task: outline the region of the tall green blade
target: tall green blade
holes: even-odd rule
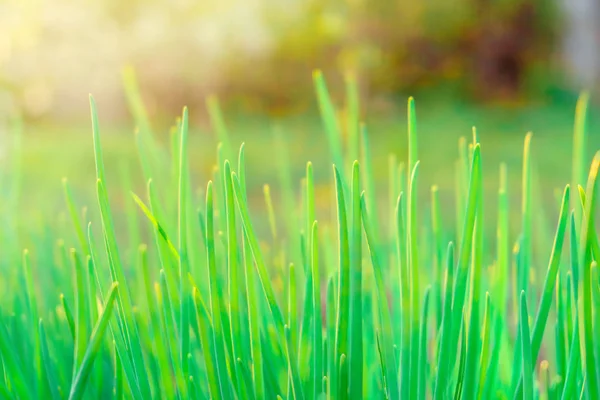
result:
[[[531,245],[532,225],[533,213],[532,215],[531,188],[531,156],[530,151],[532,134],[528,133],[525,138],[523,160],[522,185],[522,218],[520,256],[519,265],[520,267],[518,289],[527,291],[529,280],[529,272],[531,265]]]
[[[312,225],[311,244],[311,264],[312,268],[313,298],[313,366],[314,373],[313,390],[313,398],[317,399],[320,395],[323,389],[322,381],[324,376],[323,363],[323,346],[321,308],[321,293],[318,246],[319,248],[318,233],[318,225],[316,220]]]
[[[529,317],[527,307],[527,301],[525,291],[521,291],[520,300],[520,322],[522,358],[523,396],[523,400],[532,400],[534,391],[533,384],[533,366],[531,352],[531,347],[529,327]]]
[[[339,165],[343,165],[342,149],[341,132],[337,118],[335,109],[329,94],[325,80],[321,71],[317,70],[313,72],[313,79],[314,83],[321,116],[325,129],[326,136],[328,141],[334,164]]]
[[[336,360],[341,360],[336,369],[340,374],[345,374],[348,370],[348,366],[346,362],[342,366],[342,355],[346,359],[349,349],[348,343],[350,312],[350,268],[348,228],[343,183],[340,174],[334,165],[334,172],[337,197],[337,210],[339,258],[337,304],[335,348],[336,350],[335,354]],[[345,399],[348,395],[348,389],[345,385],[348,381],[348,377],[341,375],[336,376],[337,381],[332,383],[338,390],[336,397],[340,399]]]
[[[584,342],[585,366],[587,378],[587,392],[591,398],[598,398],[600,395],[598,387],[597,374],[592,315],[592,292],[590,271],[592,260],[592,243],[595,239],[595,230],[594,221],[596,197],[596,188],[598,177],[598,171],[600,167],[600,152],[597,152],[594,158],[589,172],[585,203],[584,220],[581,231],[579,250],[579,265],[583,270],[583,279],[582,296],[583,304]]]
[[[221,383],[221,395],[224,399],[232,396],[229,386],[223,384],[228,373],[226,365],[225,344],[224,336],[225,334],[221,318],[221,301],[218,290],[218,282],[216,264],[216,258],[214,238],[213,197],[213,185],[210,180],[207,185],[206,198],[206,232],[205,245],[207,249],[207,257],[210,303],[213,322],[213,342],[217,364],[217,378]]]
[[[429,310],[430,287],[426,287],[423,299],[423,306],[420,331],[419,352],[418,387],[418,398],[423,399],[427,399],[427,386],[426,382],[427,378],[426,374],[427,358],[427,351],[428,337],[427,326]]]
[[[179,272],[180,312],[179,333],[180,337],[179,350],[180,362],[182,366],[184,377],[188,376],[189,368],[187,364],[187,356],[190,347],[189,338],[189,304],[191,291],[189,287],[189,282],[187,278],[189,271],[189,267],[187,235],[187,219],[188,177],[187,145],[188,137],[188,108],[184,107],[182,116],[180,136],[179,169],[178,209],[179,253]]]
[[[232,356],[234,360],[242,356],[241,328],[240,313],[241,311],[239,293],[239,275],[237,259],[238,255],[235,209],[235,203],[230,165],[228,161],[225,161],[224,168],[224,181],[226,202],[227,240],[227,259],[229,302],[229,308],[230,332],[233,352]],[[239,385],[242,379],[242,375],[237,363],[235,363],[234,368],[236,376],[235,380]]]
[[[419,165],[418,160],[414,165],[410,181],[408,212],[407,229],[407,247],[409,252],[410,276],[411,327],[411,341],[410,350],[411,354],[410,363],[410,397],[415,399],[418,395],[419,351],[420,323],[419,317],[420,311],[420,284],[419,253],[418,240],[419,234],[417,214],[417,188]]]
[[[114,282],[112,285],[107,297],[104,309],[100,315],[99,319],[94,328],[82,362],[73,380],[69,396],[69,400],[76,400],[82,398],[84,393],[88,378],[91,372],[94,361],[98,353],[111,317],[117,293],[118,283]]]
[[[456,345],[459,333],[466,293],[469,259],[471,252],[473,234],[477,210],[478,198],[480,193],[481,177],[480,147],[478,143],[474,148],[471,170],[471,176],[469,186],[467,206],[463,225],[459,256],[453,292],[452,315],[450,323],[450,337],[442,342],[440,350],[440,356],[442,360],[450,360],[450,356],[452,350],[451,346]],[[439,399],[444,398],[447,384],[448,384],[448,370],[445,368],[437,370],[436,385],[434,398]],[[449,368],[452,369],[454,363],[450,362]]]
[[[59,384],[55,372],[55,365],[52,360],[49,351],[47,342],[47,338],[42,319],[40,319],[39,322],[38,327],[40,338],[42,359],[45,372],[45,376],[47,380],[47,384],[49,388],[51,398],[54,400],[58,400],[62,398],[59,391]]]
[[[579,185],[583,185],[585,181],[586,156],[587,126],[587,114],[589,99],[589,92],[581,92],[576,106],[573,141],[572,170],[571,186],[575,188]],[[574,196],[570,205],[574,210],[578,228],[582,217],[582,208],[576,196]]]
[[[482,185],[479,185],[477,212],[473,237],[473,246],[471,266],[471,294],[470,317],[468,330],[467,349],[465,372],[467,378],[464,382],[463,391],[463,398],[468,400],[474,398],[476,392],[477,380],[472,378],[477,377],[477,370],[481,368],[479,361],[481,351],[480,348],[480,302],[481,288],[483,248],[483,224],[484,220],[483,207],[483,192]]]
[[[364,195],[361,199],[362,213],[362,221],[372,262],[375,278],[377,293],[377,298],[382,328],[382,343],[383,363],[384,375],[387,387],[387,397],[391,399],[399,398],[399,386],[397,364],[394,354],[394,341],[392,324],[388,302],[385,283],[381,265],[378,256],[376,243],[374,242],[373,231],[366,205]]]
[[[362,294],[363,290],[362,283],[362,236],[360,194],[360,172],[358,162],[354,162],[352,175],[351,202],[351,231],[350,246],[350,294],[351,298],[350,319],[351,327],[349,332],[351,343],[349,362],[350,360],[350,398],[356,398],[363,397],[363,364],[364,360],[363,349],[363,317],[362,313],[363,301]]]
[[[530,343],[532,354],[532,359],[536,360],[541,347],[544,332],[550,309],[560,263],[564,239],[567,226],[570,189],[568,185],[565,188],[553,247],[544,283],[542,295],[533,329],[532,337],[530,339]],[[521,383],[517,389],[517,395],[521,396]]]
[[[109,264],[111,271],[111,275],[113,282],[118,281],[121,287],[117,295],[117,301],[119,308],[123,310],[125,318],[126,337],[130,341],[129,345],[133,358],[133,363],[144,397],[150,396],[151,390],[147,379],[146,370],[141,348],[137,326],[132,316],[132,303],[128,287],[125,278],[118,249],[114,225],[109,206],[107,193],[104,185],[106,181],[104,167],[100,138],[99,126],[95,102],[90,95],[90,105],[91,109],[97,182],[97,192],[107,252],[109,257]]]
[[[85,271],[79,256],[76,251],[72,248],[71,253],[72,262],[76,278],[76,282],[75,291],[76,295],[75,312],[76,317],[75,332],[75,351],[73,367],[73,378],[81,364],[88,345],[89,333],[88,323],[89,319],[89,303],[87,299],[88,295],[86,292],[87,287],[85,277]]]

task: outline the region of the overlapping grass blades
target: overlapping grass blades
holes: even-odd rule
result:
[[[76,196],[66,179],[63,184],[66,208],[73,227],[70,238],[54,237],[56,254],[40,254],[37,247],[23,253],[22,265],[6,277],[8,282],[23,282],[25,290],[9,292],[0,312],[0,396],[19,399],[52,398],[306,399],[403,398],[550,398],[599,397],[598,354],[600,347],[600,291],[597,262],[600,252],[595,224],[596,195],[600,153],[593,159],[586,188],[582,187],[587,162],[586,129],[587,94],[582,95],[576,111],[573,166],[561,203],[544,280],[530,278],[535,265],[545,262],[537,252],[539,214],[532,199],[544,197],[535,181],[531,134],[525,136],[521,185],[508,181],[507,171],[520,167],[501,163],[497,208],[487,204],[484,189],[485,132],[459,142],[454,208],[442,201],[444,193],[434,184],[426,197],[417,145],[417,118],[414,98],[408,99],[406,160],[394,153],[389,159],[388,189],[381,190],[379,172],[373,169],[366,126],[362,123],[356,79],[346,78],[345,114],[339,112],[320,71],[313,76],[333,169],[327,181],[308,162],[300,193],[296,193],[284,133],[277,133],[279,182],[262,184],[267,216],[260,215],[252,197],[257,181],[243,143],[234,164],[234,146],[216,97],[206,103],[219,145],[216,166],[206,185],[188,165],[190,122],[186,108],[170,132],[170,151],[162,151],[155,140],[131,69],[124,74],[128,100],[136,123],[140,166],[148,189],[146,195],[134,195],[125,211],[130,232],[124,241],[111,207],[112,180],[104,168],[98,113],[91,98],[98,220],[80,212]],[[520,226],[510,225],[509,194],[517,194],[521,186]],[[53,259],[52,281],[41,281],[37,273],[45,259]],[[330,187],[332,209],[328,217],[317,185]],[[137,205],[147,234],[131,232],[136,223],[131,207]],[[450,225],[450,211],[459,219],[456,227]],[[387,195],[386,207],[379,207],[381,194]],[[495,244],[483,239],[495,231]],[[121,258],[126,249],[135,256]],[[131,189],[124,177],[125,195]]]

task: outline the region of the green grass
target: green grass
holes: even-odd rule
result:
[[[28,180],[15,169],[1,177],[14,186],[4,200],[9,211],[4,218],[0,316],[0,393],[3,398],[130,398],[227,399],[482,398],[569,399],[584,393],[591,398],[599,397],[597,356],[600,348],[600,287],[597,264],[600,250],[595,224],[596,192],[600,155],[588,160],[592,137],[586,121],[587,97],[584,93],[577,107],[572,161],[557,144],[544,148],[544,135],[519,137],[520,146],[486,139],[485,128],[468,129],[447,150],[447,138],[436,141],[416,102],[409,98],[405,129],[396,121],[390,127],[362,121],[355,79],[348,77],[345,105],[337,107],[320,72],[313,74],[324,135],[306,135],[307,144],[281,132],[252,138],[237,151],[232,145],[238,141],[215,97],[206,102],[215,137],[204,138],[191,128],[187,107],[169,130],[168,142],[154,133],[131,71],[127,71],[125,89],[137,130],[131,149],[124,146],[117,155],[114,140],[102,133],[100,110],[91,97],[92,137],[89,154],[96,176],[85,185],[77,178],[63,181],[64,218],[47,218],[23,240],[11,231],[22,224],[18,205],[29,211],[32,198],[19,202],[14,189]],[[114,163],[120,156],[127,159],[129,151],[137,157],[138,173]],[[313,160],[298,165],[296,147],[307,147]],[[207,146],[216,146],[208,169],[201,168]],[[546,189],[562,176],[567,184],[557,193]],[[394,131],[393,139],[382,141],[377,128]],[[544,159],[554,160],[551,171],[542,172]],[[254,188],[272,180],[257,196]]]

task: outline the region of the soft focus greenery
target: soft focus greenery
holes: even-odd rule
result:
[[[419,2],[384,0],[336,0],[276,1],[272,0],[132,1],[75,2],[71,0],[29,1],[10,0],[3,2],[0,14],[0,106],[6,110],[9,97],[30,118],[58,117],[68,119],[87,114],[80,94],[92,92],[105,103],[104,111],[109,121],[124,117],[119,71],[123,65],[131,64],[139,71],[147,106],[155,114],[172,115],[183,101],[198,110],[207,94],[218,93],[222,102],[277,115],[303,110],[312,99],[309,76],[312,68],[319,65],[327,71],[351,72],[360,77],[361,95],[370,101],[373,97],[399,96],[433,88],[454,98],[511,101],[543,97],[570,86],[561,79],[563,68],[558,55],[565,22],[557,11],[558,2],[542,0],[467,0]],[[344,88],[341,80],[331,79],[331,87]]]

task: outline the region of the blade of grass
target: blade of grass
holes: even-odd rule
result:
[[[485,299],[485,307],[483,324],[482,329],[483,334],[480,359],[479,364],[480,370],[478,382],[477,394],[476,398],[481,399],[484,387],[486,376],[488,370],[490,339],[490,328],[491,320],[490,297],[489,292],[486,292]]]
[[[363,397],[363,366],[364,360],[363,337],[363,320],[362,309],[363,305],[362,290],[362,235],[360,199],[361,194],[360,185],[360,171],[358,162],[355,161],[353,165],[351,195],[352,219],[350,231],[351,235],[350,242],[350,289],[351,297],[350,320],[351,327],[349,332],[351,343],[349,362],[350,372],[350,398],[356,398]]]
[[[497,300],[497,307],[498,311],[501,315],[505,315],[506,311],[507,297],[507,279],[509,272],[509,256],[510,252],[509,235],[509,213],[507,187],[507,168],[505,163],[500,164],[500,182],[498,194],[498,208],[497,231],[496,275],[494,279],[494,296]]]
[[[438,349],[437,368],[438,374],[446,374],[446,369],[448,365],[448,360],[443,358],[441,353],[442,349],[448,346],[448,342],[451,335],[452,311],[452,290],[454,282],[454,246],[452,242],[450,242],[447,249],[444,296],[443,312],[441,329],[438,338],[440,345]],[[434,398],[439,394],[438,390],[440,390],[437,379],[434,388]]]
[[[586,154],[587,128],[586,124],[589,99],[589,92],[582,92],[577,102],[575,113],[575,119],[573,139],[572,172],[572,178],[571,183],[574,188],[585,182]],[[572,200],[571,205],[575,212],[575,218],[579,228],[579,223],[582,219],[582,209],[575,195]]]
[[[59,386],[54,369],[55,369],[55,365],[51,359],[47,343],[47,337],[45,331],[43,322],[41,318],[39,320],[38,329],[40,338],[41,348],[41,353],[45,374],[44,373],[49,389],[50,395],[53,400],[58,400],[62,398],[59,391]]]
[[[190,347],[189,330],[189,304],[190,290],[187,276],[189,272],[189,267],[187,235],[187,225],[188,171],[187,151],[188,131],[188,108],[184,107],[182,115],[180,138],[179,169],[178,180],[179,184],[178,195],[178,225],[179,247],[179,274],[180,310],[179,339],[180,337],[179,350],[180,361],[183,371],[183,379],[189,376],[189,367],[187,364],[187,356]]]
[[[313,358],[314,379],[313,386],[313,394],[315,399],[319,397],[323,388],[322,382],[324,374],[323,365],[323,340],[322,336],[321,301],[321,289],[320,280],[319,259],[318,246],[319,248],[318,233],[318,225],[316,220],[312,225],[311,245],[312,249],[311,254],[311,258],[313,290],[312,289],[313,297]]]
[[[401,308],[401,322],[402,326],[401,333],[401,354],[400,358],[401,380],[400,384],[402,398],[408,398],[410,389],[410,324],[411,322],[409,269],[409,257],[407,249],[407,237],[404,221],[404,211],[403,192],[401,192],[398,198],[396,210],[397,248],[400,282]]]
[[[175,392],[170,377],[169,358],[161,330],[161,317],[155,297],[153,286],[150,275],[147,258],[147,250],[145,245],[140,245],[139,250],[140,267],[142,271],[143,280],[147,305],[150,316],[150,327],[152,331],[153,341],[155,348],[155,355],[159,366],[160,386],[165,392],[166,397],[171,398],[175,398]]]
[[[530,131],[525,138],[523,160],[522,185],[522,223],[521,232],[522,236],[520,250],[520,256],[519,289],[527,291],[529,280],[529,273],[531,265],[531,247],[532,219],[533,217],[531,205],[531,156],[530,152],[532,135]]]
[[[139,341],[131,339],[130,332],[133,334],[133,338],[138,339],[139,335],[137,331],[137,327],[131,315],[132,305],[131,299],[128,287],[126,283],[118,249],[113,221],[109,206],[108,197],[103,183],[106,182],[100,138],[99,125],[97,115],[96,107],[94,99],[90,95],[90,104],[92,119],[92,125],[97,181],[97,195],[101,213],[101,217],[111,272],[113,282],[118,281],[122,288],[117,295],[117,302],[119,307],[125,314],[125,325],[126,335],[133,357],[134,363],[133,363],[144,397],[149,398],[151,391],[147,378],[146,369]],[[128,321],[132,321],[130,328]]]
[[[469,400],[474,398],[477,390],[477,380],[472,378],[477,377],[477,371],[482,366],[478,364],[481,352],[480,348],[480,339],[481,335],[480,328],[480,307],[482,264],[483,252],[483,224],[484,220],[483,207],[483,192],[482,185],[479,185],[479,189],[477,205],[477,211],[473,236],[471,271],[472,286],[471,287],[471,299],[468,331],[466,363],[465,368],[465,373],[468,378],[464,381],[463,392],[463,398]],[[476,136],[476,132],[473,128],[474,136]]]
[[[365,197],[361,196],[362,216],[362,221],[372,262],[377,291],[378,308],[379,310],[382,328],[381,340],[383,344],[380,352],[382,355],[382,366],[387,388],[387,397],[391,399],[399,398],[399,387],[397,365],[394,355],[393,344],[393,331],[384,278],[381,265],[376,250],[377,249],[372,232],[373,230],[365,202]]]
[[[331,152],[334,164],[339,165],[343,165],[341,134],[337,118],[335,109],[329,94],[325,80],[321,71],[317,70],[313,72],[313,81],[315,86],[318,103],[321,116],[325,129],[326,135]]]
[[[104,310],[101,313],[98,321],[93,331],[80,367],[73,381],[70,391],[69,400],[76,400],[82,398],[84,393],[88,378],[92,369],[93,363],[98,353],[111,317],[117,293],[118,283],[115,281],[112,285],[107,297]]]
[[[534,391],[533,382],[533,368],[531,346],[529,328],[529,319],[527,307],[527,301],[525,291],[521,291],[520,300],[520,320],[522,359],[523,399],[526,400],[532,400]]]
[[[229,295],[229,306],[230,332],[233,352],[232,356],[235,361],[242,355],[241,332],[239,286],[239,275],[237,259],[238,255],[235,214],[235,201],[233,191],[233,185],[231,175],[231,170],[229,162],[225,160],[224,167],[224,181],[226,201],[227,241],[227,252]],[[237,363],[234,363],[235,377],[235,381],[240,386],[243,377]]]
[[[477,144],[474,149],[468,195],[467,207],[463,226],[457,270],[453,291],[452,316],[450,323],[449,337],[443,341],[440,350],[440,357],[444,360],[449,360],[450,365],[438,370],[434,395],[436,399],[443,398],[448,380],[448,368],[452,369],[452,363],[450,359],[451,343],[457,343],[456,339],[460,328],[460,322],[465,300],[469,262],[471,252],[473,233],[475,226],[475,221],[477,210],[478,199],[480,192],[479,188],[481,184],[481,175],[480,146]]]
[[[213,341],[217,363],[217,379],[221,382],[222,398],[229,398],[231,395],[229,386],[224,384],[227,373],[224,335],[225,335],[221,318],[221,300],[219,296],[216,263],[216,258],[214,238],[213,199],[213,185],[210,180],[207,185],[206,198],[206,239],[208,272],[210,301],[213,323]]]
[[[428,286],[425,290],[423,301],[423,306],[421,322],[420,334],[418,378],[418,398],[423,399],[427,398],[426,372],[427,360],[427,344],[428,340],[427,325],[429,310],[430,287]]]
[[[541,347],[544,332],[551,305],[553,294],[555,287],[561,257],[564,238],[567,226],[570,188],[567,184],[564,190],[562,203],[553,247],[544,283],[542,296],[533,328],[533,333],[530,339],[530,344],[532,352],[531,359],[536,361]],[[521,397],[520,381],[517,390],[517,396]]]
[[[590,272],[592,252],[592,243],[595,237],[594,221],[596,197],[596,188],[598,177],[598,171],[600,167],[600,152],[597,152],[591,165],[587,184],[584,217],[584,221],[581,231],[579,250],[579,265],[583,270],[583,301],[584,343],[585,365],[587,378],[587,390],[590,398],[598,398],[600,394],[598,390],[598,384],[596,372],[596,365],[593,328],[592,323],[592,293]]]
[[[348,353],[349,320],[350,302],[350,277],[349,240],[348,229],[343,182],[338,170],[334,165],[334,170],[335,184],[337,196],[337,207],[339,259],[337,301],[336,331],[335,344],[335,354],[340,363],[336,369],[340,373],[347,373],[348,367],[345,354]],[[338,390],[336,398],[345,399],[348,395],[348,388],[344,385],[348,383],[349,376],[336,375],[336,382],[332,383]],[[343,355],[344,365],[342,365],[342,357]]]
[[[87,297],[85,279],[85,271],[78,254],[75,249],[71,249],[71,256],[73,268],[75,272],[76,280],[75,291],[76,295],[75,310],[76,319],[75,330],[75,350],[73,368],[73,378],[75,378],[77,372],[83,360],[87,347],[88,343],[89,328],[87,324],[89,320],[89,314]]]
[[[220,381],[217,374],[217,368],[211,347],[210,328],[206,322],[209,318],[208,314],[205,315],[206,311],[205,308],[200,306],[200,294],[197,288],[193,286],[193,296],[199,327],[202,350],[207,372],[208,379],[209,393],[210,397],[217,400],[222,398],[221,382]]]
[[[418,395],[418,389],[419,363],[418,359],[419,353],[420,319],[419,321],[420,301],[420,279],[418,239],[419,235],[418,229],[417,210],[417,188],[419,165],[419,161],[415,162],[410,181],[408,210],[407,231],[407,247],[409,252],[410,274],[410,284],[411,321],[410,370],[410,397],[415,399]],[[409,132],[410,130],[410,118],[409,120]],[[416,156],[413,153],[412,157]],[[410,151],[417,151],[415,149]],[[409,102],[409,108],[411,103]],[[413,146],[409,144],[409,147]]]

